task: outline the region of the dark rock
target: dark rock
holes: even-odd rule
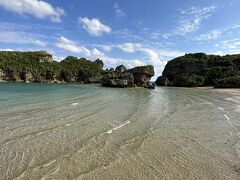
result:
[[[216,88],[240,88],[240,76],[233,76],[235,77],[230,77],[222,79],[221,79],[217,81],[216,82],[214,86]]]
[[[121,87],[123,88],[128,87],[132,87],[134,86],[134,82],[133,75],[131,73],[123,72],[111,71],[109,72],[108,72],[103,76],[102,81],[102,86],[111,87]]]
[[[89,77],[87,81],[84,83],[100,83],[102,78],[102,77],[100,74],[99,76]]]
[[[116,67],[115,71],[120,72],[124,72],[128,69],[123,65],[119,65],[121,66]]]
[[[102,84],[103,86],[114,87],[142,87],[152,89],[154,89],[154,86],[150,84],[150,80],[151,78],[154,74],[154,70],[153,66],[142,66],[127,70],[123,65],[121,65],[117,67],[115,71],[111,71],[109,70],[107,71],[102,79]]]
[[[135,85],[136,83],[136,86],[140,87],[151,88],[152,90],[153,86],[151,85],[150,84],[150,80],[153,75],[154,77],[154,67],[151,65],[147,65],[149,66],[142,66],[136,67],[132,69],[128,70],[129,72],[133,74],[134,82]]]
[[[158,86],[168,86],[169,85],[169,81],[168,78],[161,76],[159,76],[156,81],[155,84]]]
[[[98,59],[93,62],[94,63],[98,65],[102,68],[103,68],[104,64],[102,60]]]

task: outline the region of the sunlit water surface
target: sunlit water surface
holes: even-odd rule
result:
[[[19,84],[3,83],[0,87],[0,179],[4,180],[13,179],[95,179],[99,180],[120,179],[240,179],[240,94],[217,93],[199,89],[175,88],[162,88],[158,87],[154,90],[140,89],[118,89],[104,88],[98,85]]]

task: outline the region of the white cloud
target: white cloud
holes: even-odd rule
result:
[[[211,54],[223,56],[229,54],[229,55],[240,54],[240,50],[227,50],[223,51],[221,50],[217,50],[219,51],[211,52],[209,53]]]
[[[65,57],[61,56],[59,56],[53,55],[53,59],[56,61],[60,61],[59,62],[65,59]]]
[[[90,57],[98,58],[102,58],[106,55],[97,49],[95,48],[91,50],[90,53]]]
[[[68,51],[73,53],[77,53],[88,54],[89,52],[90,51],[86,48],[82,46],[78,46],[76,42],[75,44],[75,42],[68,39],[62,36],[59,38],[58,39],[56,45],[56,46],[60,48]]]
[[[102,45],[101,48],[106,52],[110,52],[112,49],[112,47],[107,45]]]
[[[40,46],[47,46],[47,43],[44,42],[40,40],[35,40],[31,42],[33,43],[31,44],[34,44]]]
[[[180,56],[185,54],[185,53],[177,51],[167,50],[157,50],[153,48],[136,43],[125,43],[114,46],[121,50],[125,52],[130,53],[140,52],[146,55],[148,57],[143,61],[138,61],[143,63],[144,65],[149,64],[153,65],[155,68],[156,76],[154,77],[160,76],[162,72],[166,64],[167,64],[167,60],[165,59],[174,58]],[[166,60],[163,60],[164,59]]]
[[[181,56],[182,56],[186,53],[185,52],[173,50],[159,50],[157,51],[159,56],[164,58],[165,59],[170,59],[175,58]]]
[[[125,41],[129,41],[129,39],[133,40],[140,41],[145,39],[143,35],[144,34],[139,34],[139,32],[136,32],[126,28],[125,28],[123,29],[122,29],[115,31],[112,33],[115,37],[116,39],[120,39]]]
[[[38,39],[37,35],[35,35],[30,33],[18,31],[4,30],[0,30],[0,42],[5,43],[23,44],[31,44],[39,46],[45,46],[48,45],[44,42]]]
[[[210,6],[208,7],[200,8],[196,7],[192,7],[186,10],[181,11],[180,20],[177,29],[175,33],[180,35],[184,35],[188,33],[194,32],[199,29],[200,25],[201,25],[202,21],[210,17],[215,11],[217,7],[215,6]]]
[[[240,38],[236,38],[234,39],[233,39],[222,41],[218,43],[215,44],[216,51],[215,52],[211,52],[211,53],[220,55],[233,54],[240,54]]]
[[[0,2],[0,6],[1,6],[7,10],[20,14],[27,14],[35,16],[35,17],[40,19],[49,18],[53,22],[61,22],[61,16],[64,15],[64,10],[58,7],[55,8],[50,4],[44,1],[38,0],[1,0]]]
[[[220,28],[216,29],[214,29],[206,33],[202,34],[199,35],[194,38],[193,39],[193,40],[200,41],[205,41],[210,40],[217,39],[223,35],[229,34],[230,33],[231,35],[232,31],[236,30],[240,28],[240,25],[238,24],[234,24],[234,25],[227,27]]]
[[[12,49],[0,49],[0,51],[15,51]]]
[[[179,56],[184,55],[184,53],[179,51],[165,50],[161,50],[155,49],[151,47],[142,45],[143,44],[135,43],[125,43],[114,46],[121,50],[128,53],[142,52],[143,53],[149,57],[149,59],[154,60],[160,59],[159,58],[159,57],[166,58],[173,58]]]
[[[128,43],[125,43],[117,45],[118,48],[125,52],[132,53],[137,51],[141,46],[140,44]]]
[[[75,53],[80,54],[86,57],[91,58],[99,58],[104,57],[104,53],[100,52],[99,50],[95,48],[91,50],[83,46],[80,46],[75,42],[66,38],[67,37],[62,36],[58,38],[56,43],[55,44],[57,47],[63,49],[72,53]]]
[[[235,51],[240,49],[240,38],[234,38],[236,39],[226,40],[219,43],[215,44],[215,47],[227,50]]]
[[[146,62],[136,59],[131,59],[117,58],[109,57],[105,57],[103,60],[106,68],[111,68],[111,67],[115,68],[115,67],[120,65],[121,64],[122,64],[128,68],[133,68],[133,67],[146,65]]]
[[[115,16],[118,20],[119,19],[126,17],[126,15],[124,11],[123,12],[123,8],[122,10],[116,2],[114,5],[115,12]]]
[[[27,35],[27,34],[23,32],[19,32],[11,31],[0,30],[0,42],[5,43],[10,43],[23,44],[30,43],[28,42],[32,41],[32,37],[28,36]]]
[[[112,45],[102,45],[96,44],[92,44],[92,46],[96,47],[100,47],[103,51],[108,52],[112,51],[113,47]]]
[[[100,22],[101,21],[95,18],[91,19],[90,19],[86,17],[82,18],[81,16],[79,19],[80,24],[81,24],[83,29],[87,31],[90,35],[95,36],[100,36],[104,33],[110,33],[112,29],[108,26]]]
[[[210,40],[219,38],[220,36],[223,32],[222,30],[218,29],[214,30],[211,30],[211,31],[204,34],[202,34],[194,38],[193,40],[200,41]]]

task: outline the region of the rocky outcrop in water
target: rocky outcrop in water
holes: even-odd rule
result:
[[[102,79],[102,84],[103,86],[112,87],[124,87],[122,88],[131,87],[139,87],[150,88],[154,88],[154,86],[150,84],[150,80],[153,75],[154,77],[154,67],[150,65],[148,66],[142,66],[136,67],[132,69],[127,69],[125,66],[121,65],[117,67],[116,67],[115,71],[111,69],[112,70],[106,70],[104,75]]]
[[[150,80],[154,75],[154,67],[152,65],[148,65],[146,66],[142,66],[136,67],[132,69],[128,70],[129,72],[133,74],[134,82],[134,84],[138,87],[150,88],[150,89],[154,88],[154,86],[150,84]]]
[[[127,69],[125,67],[121,65],[121,66],[117,67],[115,71],[111,69],[112,70],[106,70],[101,82],[102,84],[102,86],[111,87],[134,87],[134,81],[133,74],[130,73],[123,69]]]
[[[204,86],[227,87],[240,87],[239,77],[240,75],[240,55],[229,55],[223,56],[211,55],[207,55],[203,53],[197,53],[195,54],[187,54],[183,56],[174,59],[168,62],[163,72],[162,76],[158,77],[155,83],[159,86],[174,86],[189,87]]]

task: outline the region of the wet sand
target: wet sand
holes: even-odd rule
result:
[[[212,91],[224,93],[240,94],[240,88],[233,88],[225,89],[216,88],[212,89]]]
[[[196,87],[199,89],[206,90],[214,92],[226,93],[239,94],[240,94],[240,88],[221,88],[207,87]]]

